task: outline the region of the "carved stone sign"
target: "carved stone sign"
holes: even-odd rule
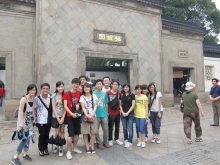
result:
[[[102,31],[94,29],[94,41],[95,43],[110,44],[124,46],[126,45],[125,36],[125,34],[123,33],[114,32]]]

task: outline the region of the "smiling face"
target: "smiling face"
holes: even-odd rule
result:
[[[104,78],[103,81],[103,85],[105,86],[109,86],[110,85],[110,81],[109,78]]]
[[[136,96],[137,95],[141,94],[141,88],[139,88],[135,89]]]
[[[217,84],[217,81],[216,80],[212,80],[213,87],[214,86],[218,85]]]
[[[96,83],[96,88],[97,90],[101,90],[102,88],[102,81],[101,83],[100,81]]]
[[[156,92],[155,91],[155,89],[154,85],[152,85],[149,87],[149,91],[152,93]]]
[[[129,93],[130,88],[128,87],[130,86],[124,86],[123,90],[124,90],[125,93]]]
[[[49,93],[50,88],[47,86],[43,86],[41,89],[42,96],[43,95],[48,95]]]
[[[85,85],[86,81],[86,79],[87,78],[84,77],[80,78],[80,84],[81,86]]]
[[[36,88],[34,88],[28,91],[28,93],[29,95],[34,96],[36,95]]]
[[[83,89],[85,93],[85,94],[90,93],[91,87],[86,86],[85,85]]]
[[[62,83],[60,86],[56,87],[56,88],[58,92],[58,93],[62,93],[64,90],[64,85]]]

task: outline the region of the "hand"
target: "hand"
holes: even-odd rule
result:
[[[59,124],[63,124],[64,120],[63,116],[60,120],[61,123]]]
[[[57,119],[58,123],[61,124],[62,124],[60,119]]]
[[[93,118],[91,114],[87,114],[86,117],[90,120],[94,119]]]
[[[125,112],[125,116],[128,116],[129,115],[128,111],[126,114]]]
[[[204,117],[204,112],[201,112],[201,116]]]
[[[148,120],[148,114],[146,117],[146,120]]]
[[[20,129],[23,129],[24,125],[24,123],[22,121],[20,124]]]
[[[33,122],[33,124],[37,125],[36,124],[36,119],[34,119]]]
[[[158,112],[158,116],[157,114],[158,118],[159,118],[163,117],[162,116],[160,112]]]
[[[77,118],[77,117],[76,113],[72,113],[71,115],[73,118]]]

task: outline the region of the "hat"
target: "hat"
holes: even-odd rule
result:
[[[197,85],[192,83],[192,82],[187,82],[186,84],[186,88],[184,89],[189,90],[190,90],[194,88],[194,87]]]

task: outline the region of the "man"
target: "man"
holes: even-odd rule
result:
[[[213,116],[214,124],[209,125],[212,126],[219,126],[220,109],[220,86],[218,84],[218,79],[214,78],[212,80],[213,87],[211,87],[210,94],[209,96],[212,103],[213,112]]]
[[[106,93],[108,97],[109,102],[108,107],[108,111],[109,117],[108,115],[109,131],[109,145],[112,146],[113,146],[113,138],[112,140],[113,127],[115,124],[115,130],[114,137],[115,135],[114,139],[117,143],[117,144],[121,145],[124,143],[119,140],[119,136],[120,118],[120,110],[119,101],[119,97],[121,94],[120,90],[119,92],[118,89],[118,85],[119,85],[118,81],[114,80],[112,82],[112,89],[106,92]],[[117,106],[115,106],[113,108],[113,104]]]
[[[37,125],[39,133],[38,146],[39,151],[39,155],[42,156],[49,155],[48,148],[48,143],[49,135],[51,127],[52,117],[52,101],[49,94],[50,86],[48,83],[43,83],[41,86],[41,92],[40,96],[36,96],[35,98],[36,104],[35,108],[37,119]]]
[[[79,77],[80,83],[78,90],[82,93],[83,87],[87,81],[87,80],[86,76],[82,75]]]
[[[181,86],[178,91],[180,94],[180,96],[182,99],[182,95],[185,91],[184,83],[182,83]]]
[[[111,90],[110,85],[110,78],[108,76],[104,76],[106,77],[103,77],[103,86],[102,90],[103,92],[107,92],[107,91]]]
[[[3,98],[5,93],[5,89],[4,89],[3,85],[0,85],[0,108],[2,106],[3,102]]]
[[[79,102],[81,94],[82,93],[78,90],[80,81],[78,78],[74,78],[72,81],[72,87],[69,93],[73,95],[72,96],[68,93],[69,91],[66,91],[63,96],[64,104],[64,109],[66,110],[68,129],[68,133],[69,135],[67,141],[67,151],[66,156],[68,160],[72,159],[71,148],[72,141],[74,142],[73,145],[73,152],[80,154],[83,152],[76,148],[77,147],[77,143],[79,138],[79,134],[81,134],[81,118],[76,111],[79,110]]]
[[[96,91],[92,92],[97,96],[97,102],[96,100],[97,106],[96,113],[97,123],[98,131],[100,126],[101,125],[103,132],[103,143],[101,140],[99,134],[99,130],[98,133],[96,135],[96,141],[99,149],[104,149],[104,145],[107,149],[108,148],[110,147],[108,143],[108,120],[107,116],[108,112],[107,106],[108,108],[107,102],[108,104],[108,97],[106,93],[102,91],[102,80],[100,79],[99,78],[96,82]]]

